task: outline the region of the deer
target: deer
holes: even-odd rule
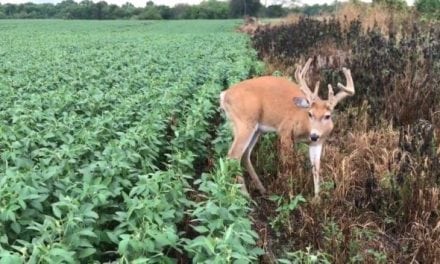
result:
[[[243,81],[232,86],[220,94],[220,107],[225,113],[228,120],[232,123],[233,141],[228,153],[228,158],[240,161],[244,158],[245,167],[252,180],[261,194],[266,194],[266,190],[254,169],[250,159],[252,151],[262,133],[271,132],[277,132],[281,145],[281,157],[285,156],[286,151],[290,151],[297,140],[309,143],[309,157],[311,162],[314,187],[314,197],[319,200],[320,184],[320,162],[323,145],[333,129],[332,113],[336,105],[345,98],[356,94],[350,70],[346,68],[342,68],[346,81],[346,85],[338,83],[339,92],[335,95],[332,85],[328,83],[328,100],[323,100],[318,95],[320,82],[316,82],[313,93],[308,86],[305,77],[313,59],[309,58],[303,67],[297,65],[295,73],[296,83],[285,77],[269,76],[263,76]],[[244,193],[248,194],[244,181],[241,176],[237,176],[237,182],[241,184]]]

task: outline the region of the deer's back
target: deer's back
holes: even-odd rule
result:
[[[259,123],[270,126],[280,124],[284,118],[294,115],[300,111],[302,111],[293,104],[293,97],[305,97],[298,85],[283,77],[268,76],[264,76],[243,81],[230,87],[223,95],[223,105],[226,105],[225,110],[234,114],[238,114],[245,121],[258,120]]]

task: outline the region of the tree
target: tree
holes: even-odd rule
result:
[[[299,9],[302,11],[300,12],[309,16],[314,16],[319,15],[323,13],[329,13],[334,12],[336,6],[334,4],[332,5],[324,4],[322,5],[316,4],[312,5],[305,5]]]
[[[258,12],[261,7],[261,4],[259,0],[232,0],[229,2],[229,6],[230,16],[234,18],[242,17],[247,15],[252,16],[256,16]]]
[[[165,5],[158,5],[157,7],[156,5],[158,12],[159,12],[161,17],[164,19],[172,19],[172,11],[170,7]]]
[[[6,16],[11,17],[16,13],[17,7],[17,6],[13,4],[9,4],[9,3],[5,5],[4,6],[4,12]]]
[[[286,15],[287,14],[287,10],[285,9],[280,5],[271,5],[266,8],[264,13],[266,17],[273,18],[278,17],[282,17]]]
[[[108,18],[108,14],[106,13],[108,10],[108,5],[105,1],[101,1],[95,4],[95,5],[93,17],[95,19],[104,19]]]
[[[138,13],[138,9],[131,3],[127,2],[121,6],[122,13],[124,14],[123,17],[126,18],[130,18],[134,16],[134,15]]]
[[[440,20],[440,0],[416,0],[415,4],[416,10],[423,14],[429,18],[433,18],[438,19]]]
[[[147,5],[144,10],[139,16],[140,19],[151,20],[157,20],[162,19],[161,15],[158,8],[153,4],[150,4],[154,2],[149,1],[148,3],[147,1]]]
[[[124,17],[123,13],[121,8],[114,4],[112,4],[107,6],[105,12],[104,10],[105,15],[105,19],[120,19]]]
[[[172,9],[172,17],[175,19],[189,19],[191,15],[191,6],[187,4],[176,4]]]
[[[207,0],[209,1],[204,1],[200,3],[198,13],[198,18],[205,19],[224,19],[228,18],[228,9],[229,11],[228,3],[226,2],[214,0]]]
[[[2,6],[0,2],[0,19],[2,19],[6,18],[6,14],[5,14],[3,6]]]
[[[390,8],[401,10],[405,8],[407,8],[407,4],[405,0],[373,0],[373,4],[380,4]]]
[[[65,19],[72,18],[72,14],[73,10],[77,8],[78,4],[72,0],[64,0],[56,5],[57,14],[56,15],[57,18],[61,18]]]

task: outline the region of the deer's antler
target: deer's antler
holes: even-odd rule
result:
[[[298,83],[301,90],[305,95],[310,103],[314,100],[316,99],[318,92],[319,86],[319,82],[315,88],[315,89],[313,93],[312,92],[308,86],[305,80],[305,75],[307,72],[313,59],[309,58],[303,68],[299,65],[298,65],[295,72],[295,78]]]
[[[342,68],[342,70],[344,74],[347,81],[346,87],[340,83],[337,84],[339,88],[341,91],[334,95],[333,89],[330,83],[328,86],[329,92],[328,97],[329,107],[332,109],[343,99],[348,96],[353,96],[355,93],[354,85],[350,70],[346,68]]]

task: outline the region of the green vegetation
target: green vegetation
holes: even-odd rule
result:
[[[421,13],[428,19],[433,18],[439,20],[440,20],[440,0],[416,0],[415,3],[416,9]]]
[[[0,179],[0,263],[351,263],[438,263],[440,254],[440,169],[440,144],[439,29],[425,14],[422,21],[406,8],[382,8],[384,4],[400,1],[374,1],[379,4],[342,5],[335,17],[323,19],[293,17],[275,26],[260,26],[251,39],[233,32],[238,21],[118,21],[0,20]],[[293,64],[308,57],[318,58],[310,79],[323,81],[320,92],[326,93],[325,84],[340,82],[340,66],[351,68],[357,94],[339,106],[334,118],[336,126],[326,146],[322,163],[321,203],[312,203],[312,182],[306,144],[298,144],[296,153],[285,163],[278,153],[275,134],[265,135],[256,147],[252,159],[270,196],[260,197],[251,184],[249,189],[253,202],[243,196],[234,178],[242,173],[238,162],[224,159],[231,141],[231,132],[219,109],[219,93],[232,84],[263,72],[251,43],[258,51],[258,55],[268,63],[266,74],[293,75]],[[148,3],[146,7],[138,9],[126,4],[123,18],[151,19],[174,18],[174,10]],[[0,5],[0,15],[31,18],[36,14],[22,8],[33,4]],[[96,18],[106,13],[87,12],[101,3],[74,4],[87,14],[83,18]],[[75,18],[67,0],[62,13],[53,12],[49,17]],[[193,10],[193,6],[179,5],[180,10]],[[206,1],[199,6],[214,6],[215,1]]]
[[[231,17],[240,17],[244,15],[249,15],[254,16],[258,14],[258,12],[262,7],[262,5],[259,0],[230,0],[229,3]]]
[[[32,3],[16,4],[0,4],[0,18],[18,18],[22,19],[37,18],[83,19],[146,19],[150,20],[163,19],[216,19],[239,18],[248,15],[261,15],[280,16],[286,13],[282,11],[281,5],[271,5],[266,8],[257,0],[235,1],[237,0],[225,1],[212,0],[202,1],[199,5],[179,4],[172,7],[165,5],[157,5],[152,1],[146,1],[145,7],[136,7],[130,3],[126,3],[120,6],[101,1],[95,3],[89,0],[84,0],[78,3],[72,0],[65,0],[55,5],[53,4],[36,4]]]
[[[103,1],[95,2],[88,0],[83,0],[79,3],[72,0],[65,0],[55,5],[50,3],[40,4],[31,3],[15,4],[0,4],[0,19],[44,19],[48,18],[67,19],[94,19],[98,20],[125,19],[155,20],[164,19],[219,19],[240,18],[244,16],[254,16],[272,18],[283,17],[290,13],[302,14],[311,16],[333,14],[346,4],[336,1],[330,4],[299,5],[297,1],[291,1],[283,4],[262,5],[263,1],[255,0],[230,0],[226,1],[214,0],[206,0],[197,5],[181,4],[176,4],[175,6],[157,5],[152,1],[146,1],[145,7],[136,7],[128,2],[120,6]],[[392,8],[399,11],[406,10],[416,10],[428,19],[439,19],[440,4],[439,0],[418,0],[414,3],[416,8],[408,7],[404,0],[374,0],[373,4],[381,7]],[[356,0],[349,1],[355,4],[361,4]]]
[[[177,260],[193,259],[200,263],[212,263],[219,259],[239,260],[241,264],[253,261],[262,252],[256,246],[256,235],[247,216],[249,205],[234,183],[232,175],[238,172],[234,162],[220,161],[214,170],[211,165],[225,152],[214,152],[208,147],[216,144],[219,150],[226,150],[229,139],[225,126],[217,127],[211,123],[218,117],[218,98],[220,91],[231,84],[248,77],[256,71],[255,53],[247,48],[247,38],[233,32],[234,22],[218,21],[206,22],[149,22],[3,21],[0,27],[0,55],[0,92],[2,99],[0,106],[0,263],[85,263],[115,261],[122,263],[170,263]]]

